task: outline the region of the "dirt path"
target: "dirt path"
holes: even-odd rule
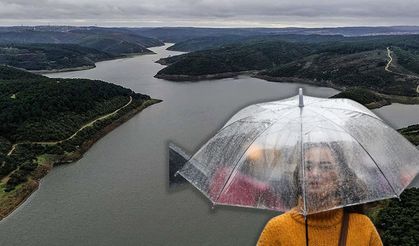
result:
[[[57,141],[34,142],[22,142],[14,144],[13,144],[11,149],[7,154],[7,156],[10,156],[15,150],[18,144],[35,144],[50,145],[54,145],[69,140],[73,138],[81,131],[86,128],[91,126],[98,121],[108,118],[114,115],[132,103],[132,97],[130,96],[128,101],[125,105],[114,111],[108,114],[99,117],[91,121],[84,125],[72,135],[69,137],[65,139]]]
[[[15,149],[17,144],[13,144],[11,149],[7,154],[7,156],[10,156],[13,152]]]
[[[393,59],[391,55],[391,51],[389,47],[387,47],[387,55],[389,59],[389,60],[385,67],[385,71],[399,75],[409,77],[407,78],[412,78],[419,79],[419,76],[408,74],[404,74],[395,72],[390,70],[389,68]],[[416,89],[416,92],[419,93],[419,84]]]
[[[388,72],[394,73],[393,71],[389,70],[389,67],[393,59],[391,55],[391,52],[389,47],[387,47],[387,55],[389,58],[389,60],[386,66],[385,65],[385,70]]]

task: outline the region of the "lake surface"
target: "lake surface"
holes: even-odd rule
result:
[[[213,211],[206,198],[189,185],[182,186],[175,189],[168,189],[168,159],[167,142],[171,140],[192,153],[223,125],[231,115],[246,105],[258,102],[282,99],[296,94],[300,86],[307,95],[327,97],[337,93],[335,89],[288,83],[273,83],[247,77],[190,83],[178,83],[157,79],[153,77],[163,66],[153,63],[160,58],[180,53],[165,50],[166,46],[152,49],[158,54],[100,62],[95,69],[47,75],[51,77],[76,77],[105,80],[165,101],[148,108],[101,139],[78,162],[55,168],[42,180],[40,188],[10,216],[0,222],[0,245],[223,245],[254,245],[266,221],[278,213],[240,208],[216,207]],[[408,105],[394,104],[375,111],[394,127],[398,128],[419,122],[419,105]]]

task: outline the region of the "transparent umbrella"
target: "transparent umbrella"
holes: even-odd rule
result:
[[[408,141],[365,107],[349,99],[328,99],[303,96],[300,88],[300,95],[282,100],[251,105],[239,111],[207,142],[190,158],[178,173],[191,183],[212,201],[213,205],[228,205],[275,210],[284,212],[299,206],[303,215],[389,198],[398,197],[419,172],[419,151]]]

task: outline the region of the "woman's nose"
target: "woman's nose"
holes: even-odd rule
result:
[[[311,168],[308,172],[308,175],[311,176],[317,176],[321,173],[319,173],[319,169],[315,167]]]

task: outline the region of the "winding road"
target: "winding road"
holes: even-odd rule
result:
[[[385,67],[385,70],[388,72],[393,72],[389,70],[389,67],[393,59],[391,55],[391,52],[388,46],[387,48],[387,55],[389,58],[389,60]]]
[[[69,137],[65,139],[57,141],[34,142],[22,142],[13,144],[11,149],[7,154],[7,156],[10,156],[15,150],[18,145],[23,144],[35,144],[50,145],[54,145],[69,140],[73,138],[81,131],[86,128],[91,126],[96,122],[110,117],[114,115],[132,103],[132,96],[130,96],[128,102],[123,106],[112,112],[105,115],[99,117],[89,122],[84,125],[73,134]]]
[[[387,47],[387,55],[389,59],[389,60],[385,67],[385,71],[399,75],[409,77],[407,78],[412,78],[419,79],[419,76],[408,74],[404,74],[395,72],[390,70],[389,68],[393,59],[391,55],[391,51],[389,47]],[[419,93],[419,84],[416,89],[416,92]]]

